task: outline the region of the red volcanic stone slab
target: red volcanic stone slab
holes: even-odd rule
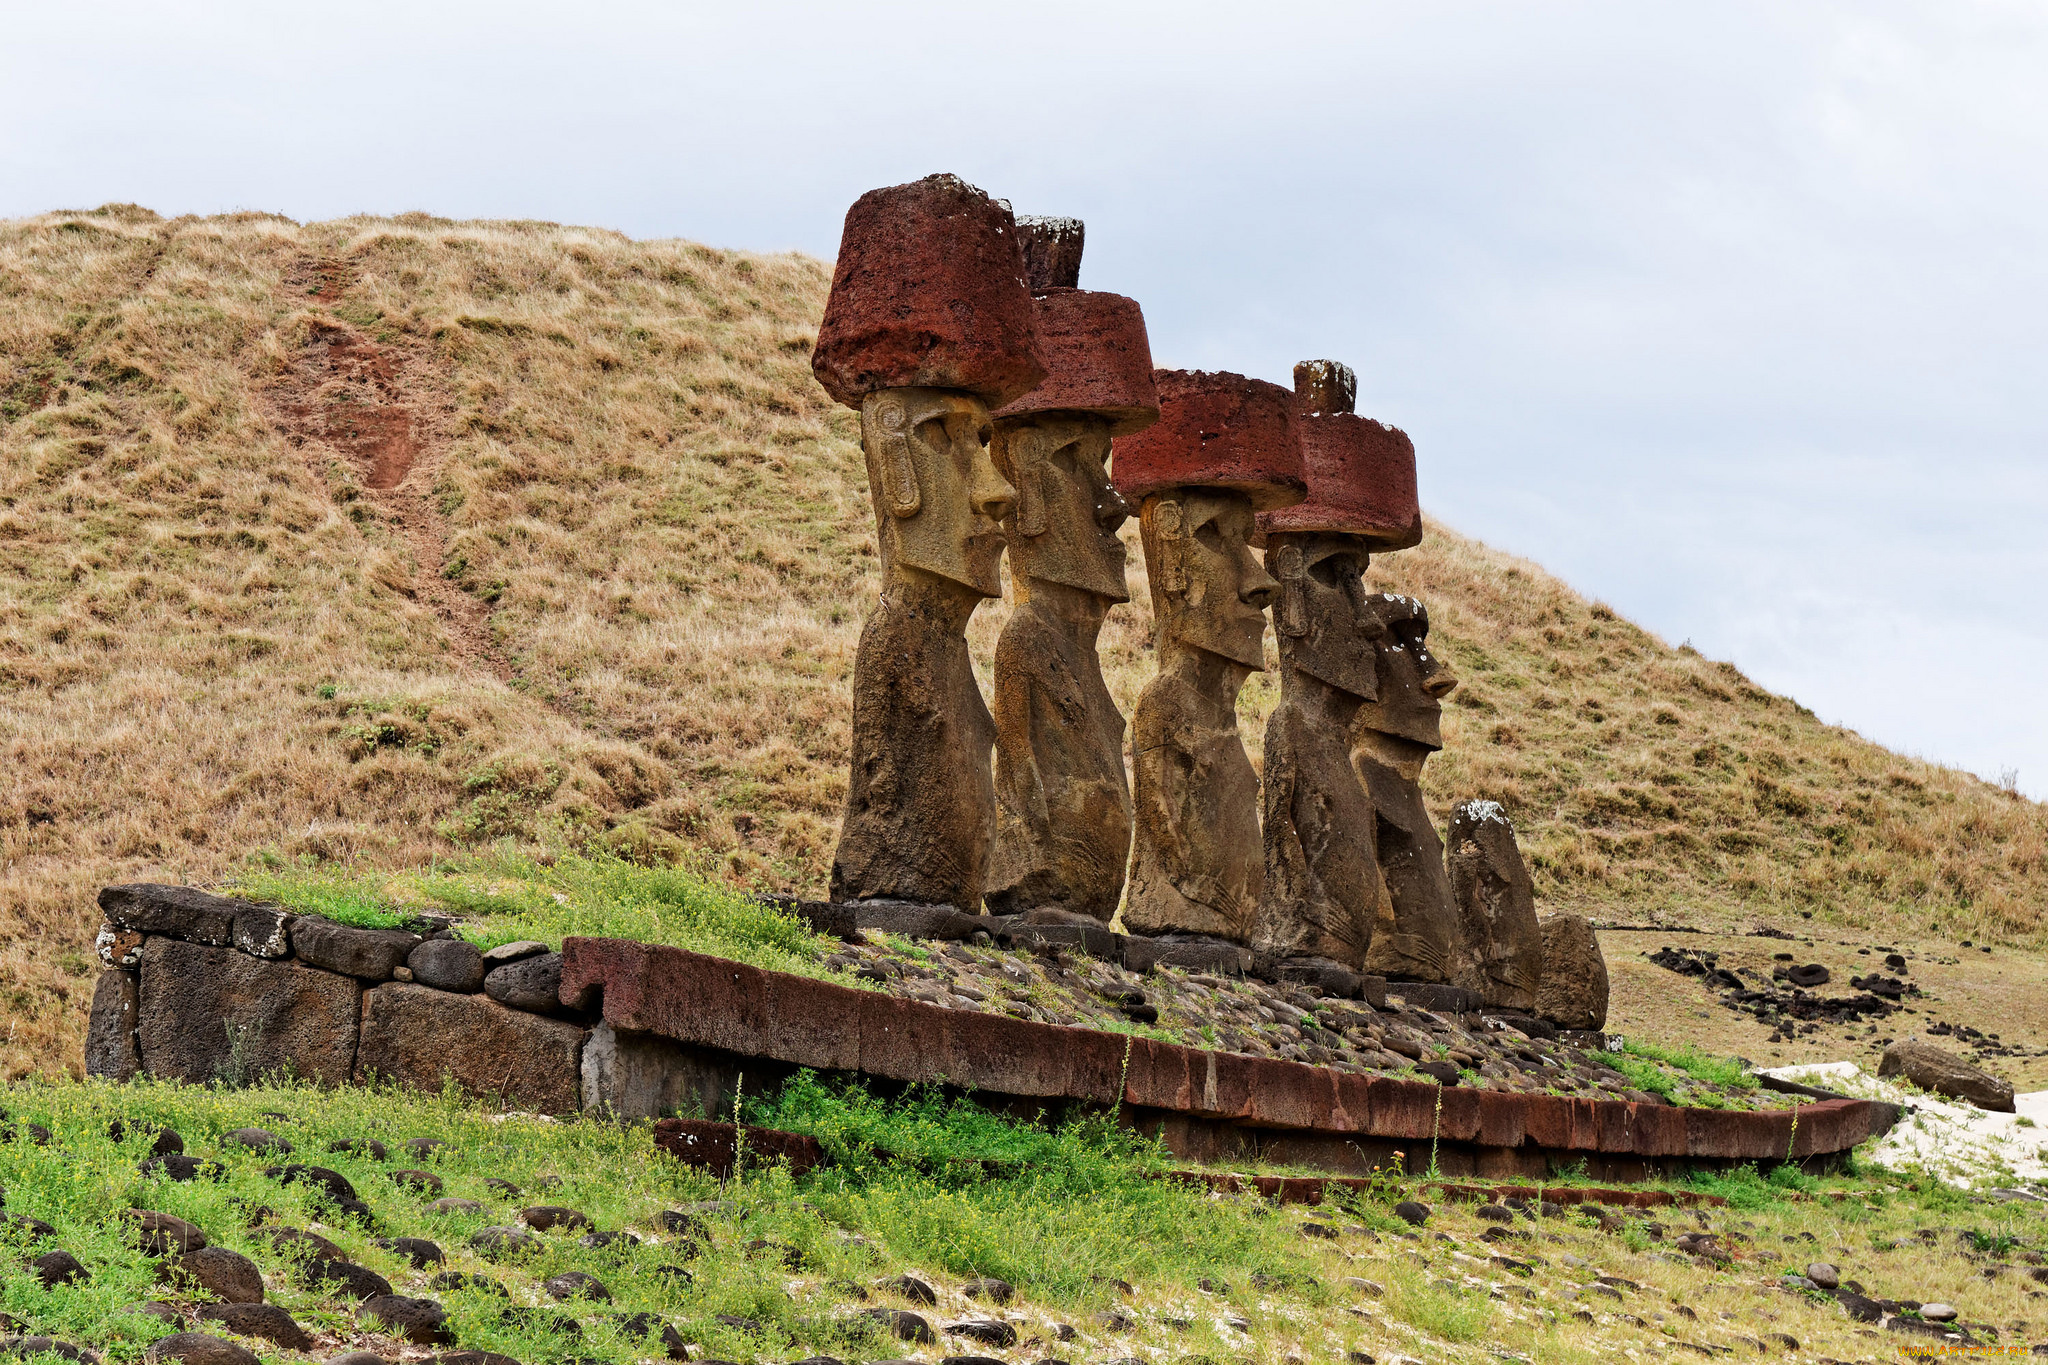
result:
[[[1258,510],[1269,510],[1301,501],[1306,489],[1294,427],[1294,397],[1287,389],[1230,372],[1159,370],[1153,376],[1160,403],[1160,419],[1144,431],[1114,441],[1112,478],[1119,491],[1134,502],[1172,488],[1188,486],[1234,490],[1247,494]]]
[[[652,1134],[655,1144],[687,1164],[704,1169],[718,1179],[728,1178],[734,1173],[737,1154],[743,1144],[749,1162],[787,1161],[793,1174],[802,1175],[826,1163],[823,1150],[813,1137],[774,1130],[754,1128],[737,1129],[732,1124],[713,1121],[671,1118],[656,1122]]]
[[[864,193],[847,212],[831,290],[813,353],[813,373],[835,401],[859,409],[865,396],[881,389],[916,386],[966,390],[996,408],[1032,391],[1047,375],[1036,345],[1032,299],[1025,285],[1023,252],[1010,208],[949,174]]]
[[[1065,288],[1049,290],[1033,300],[1037,340],[1048,372],[1045,380],[1029,393],[999,410],[995,416],[1010,417],[1055,411],[1081,412],[1111,419],[1113,436],[1130,435],[1155,423],[1160,411],[1146,326],[1137,301],[1111,293]]]
[[[1260,515],[1260,532],[1338,532],[1364,536],[1380,551],[1393,551],[1418,544],[1422,531],[1413,443],[1403,431],[1354,413],[1355,387],[1349,369],[1331,362],[1304,362],[1295,368],[1295,425],[1307,487],[1307,498],[1293,506]]]
[[[1476,1145],[1478,1156],[1450,1153],[1459,1170],[1509,1172],[1547,1153],[1769,1161],[1843,1151],[1888,1126],[1890,1107],[1851,1099],[1805,1105],[1795,1122],[1790,1111],[1721,1111],[1507,1093],[1373,1076],[935,1006],[807,978],[761,970],[674,948],[615,940],[571,938],[565,943],[561,999],[601,1007],[611,1027],[783,1063],[912,1082],[944,1081],[985,1092],[1125,1105],[1170,1116],[1321,1135]]]

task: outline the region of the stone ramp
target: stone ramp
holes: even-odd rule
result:
[[[729,1095],[751,1078],[759,1085],[800,1068],[863,1078],[884,1086],[942,1083],[1014,1112],[1114,1111],[1185,1158],[1218,1164],[1249,1157],[1353,1174],[1379,1169],[1415,1173],[1434,1165],[1443,1175],[1530,1179],[1575,1166],[1595,1180],[1643,1180],[1747,1162],[1826,1168],[1859,1143],[1890,1128],[1895,1108],[1851,1098],[1752,1113],[1475,1090],[1202,1050],[1121,1034],[958,1011],[665,947],[616,940],[573,938],[564,943],[563,1005],[599,1019],[617,1073],[659,1078],[686,1071],[695,1093]],[[623,1113],[652,1113],[651,1096],[615,1084],[607,1102]]]

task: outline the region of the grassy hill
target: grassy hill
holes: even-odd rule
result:
[[[75,1069],[92,974],[93,889],[112,879],[216,880],[256,858],[412,865],[496,841],[605,842],[641,860],[674,860],[749,887],[822,889],[844,789],[850,664],[875,575],[874,540],[853,419],[810,380],[808,350],[829,279],[826,264],[534,223],[464,223],[413,215],[302,225],[264,214],[175,219],[113,206],[0,224],[0,984],[8,1023],[0,1074]],[[1373,585],[1427,600],[1441,650],[1462,678],[1428,785],[1440,811],[1469,794],[1500,799],[1514,816],[1547,907],[1725,925],[1805,913],[1849,927],[2048,944],[2048,810],[1958,772],[1889,754],[1689,650],[1671,648],[1527,563],[1435,527],[1421,547],[1376,564]],[[1141,562],[1133,555],[1135,600],[1103,634],[1112,684],[1127,710],[1151,667]],[[1254,739],[1274,689],[1257,678],[1242,703]],[[1001,610],[980,613],[973,635],[985,667]]]

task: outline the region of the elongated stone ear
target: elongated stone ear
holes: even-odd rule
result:
[[[1306,572],[1304,556],[1297,545],[1287,543],[1276,547],[1272,556],[1272,571],[1281,584],[1282,594],[1277,625],[1280,633],[1292,637],[1302,637],[1308,633],[1308,605],[1306,599]]]
[[[1017,534],[1029,538],[1041,537],[1048,529],[1047,500],[1044,483],[1051,473],[1047,468],[1055,446],[1055,437],[1034,425],[1010,434],[1008,439],[1009,475],[1018,495],[1013,524]]]
[[[1157,502],[1153,512],[1154,526],[1161,559],[1159,569],[1161,590],[1169,594],[1180,595],[1187,591],[1187,579],[1182,558],[1183,550],[1180,543],[1184,536],[1184,519],[1180,504],[1171,498]]]
[[[916,515],[921,508],[921,492],[911,454],[907,409],[896,398],[884,397],[872,401],[869,435],[875,445],[874,456],[882,479],[885,502],[890,512],[899,519]]]

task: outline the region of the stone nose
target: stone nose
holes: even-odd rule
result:
[[[1459,680],[1445,667],[1438,662],[1423,680],[1421,689],[1431,698],[1439,701],[1451,694],[1459,685]]]
[[[1262,611],[1268,609],[1278,597],[1280,585],[1247,550],[1241,556],[1242,572],[1239,594],[1240,601]]]
[[[974,463],[974,478],[969,494],[971,510],[996,522],[1004,521],[1016,506],[1018,493],[1000,474],[984,449]]]

